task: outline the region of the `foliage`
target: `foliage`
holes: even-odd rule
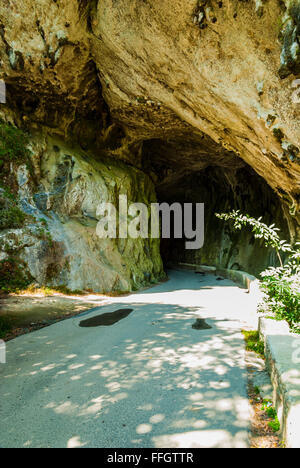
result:
[[[23,226],[26,218],[26,216],[20,209],[17,205],[13,204],[12,205],[7,207],[3,207],[3,205],[1,205],[1,197],[0,199],[0,229],[14,229],[19,228]]]
[[[278,418],[277,415],[276,416],[273,420],[268,423],[268,425],[274,432],[278,432],[280,429],[280,423]]]
[[[12,194],[5,190],[0,187],[0,229],[14,229],[19,228],[23,226],[26,218],[26,215],[21,210],[16,203],[15,198]]]
[[[0,120],[0,169],[4,164],[6,162],[13,162],[24,163],[28,162],[29,156],[29,150],[27,149],[28,141],[28,136],[21,130],[15,127]]]
[[[268,305],[271,311],[274,315],[276,319],[286,320],[289,324],[292,330],[298,332],[300,331],[300,261],[300,244],[296,244],[296,250],[291,253],[289,260],[285,266],[278,268],[271,267],[261,274],[263,278],[262,285],[268,299]]]
[[[18,291],[26,288],[30,284],[31,280],[28,275],[24,274],[24,265],[19,261],[12,257],[1,261],[0,262],[0,293],[8,293]]]
[[[247,331],[243,330],[242,332],[244,336],[246,343],[246,348],[248,351],[252,351],[257,353],[260,357],[264,358],[265,357],[264,350],[264,344],[260,339],[259,332],[257,331]]]
[[[276,409],[273,406],[271,401],[269,400],[263,400],[262,405],[262,411],[265,411],[267,415],[271,420],[268,424],[268,425],[274,432],[278,432],[280,429],[280,423],[278,418]]]
[[[267,404],[263,405],[263,408],[266,412],[269,418],[274,419],[277,415],[277,413],[274,407],[272,406],[268,406],[270,405]]]
[[[250,226],[255,237],[264,240],[266,247],[270,246],[276,250],[280,263],[280,267],[270,267],[265,271],[261,273],[262,281],[262,287],[266,295],[266,300],[269,310],[273,313],[275,318],[280,320],[285,319],[289,324],[293,331],[300,332],[300,243],[296,243],[294,247],[284,240],[281,240],[278,234],[279,229],[273,224],[269,226],[265,224],[261,221],[262,218],[257,219],[253,218],[248,215],[243,215],[238,211],[232,211],[231,213],[215,214],[219,219],[228,220],[233,220],[235,229],[240,230],[245,226]],[[280,252],[284,252],[288,254],[288,258],[284,266]]]
[[[226,221],[232,220],[234,223],[234,228],[237,230],[241,230],[243,227],[250,226],[254,235],[255,239],[263,239],[266,247],[271,247],[275,249],[279,258],[281,266],[283,266],[282,258],[278,252],[292,252],[292,246],[284,240],[281,240],[278,234],[279,229],[273,224],[269,226],[262,222],[262,216],[258,219],[251,217],[247,214],[245,215],[241,214],[239,210],[234,210],[230,213],[216,214],[219,219]]]

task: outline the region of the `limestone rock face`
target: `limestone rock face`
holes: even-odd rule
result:
[[[20,205],[24,213],[31,217],[23,228],[0,231],[0,259],[4,260],[14,254],[22,261],[33,282],[55,286],[64,284],[73,290],[91,290],[99,292],[120,291],[128,291],[154,282],[163,277],[163,272],[158,239],[103,239],[98,237],[96,229],[100,217],[97,212],[99,204],[109,202],[118,207],[119,195],[127,195],[128,204],[139,201],[148,205],[156,200],[153,184],[147,175],[136,169],[113,161],[99,162],[79,151],[68,148],[62,141],[47,138],[32,141],[36,159],[40,158],[40,175],[38,187],[32,187],[26,167],[19,167],[18,174]]]
[[[278,260],[274,249],[266,248],[263,241],[255,240],[250,230],[236,231],[230,223],[225,223],[216,218],[215,213],[229,212],[234,207],[240,209],[242,213],[249,213],[258,219],[264,212],[263,220],[269,225],[275,223],[281,230],[280,234],[283,239],[289,239],[289,229],[291,234],[295,235],[293,224],[287,222],[290,218],[283,208],[279,199],[275,197],[270,187],[248,167],[244,166],[232,170],[232,168],[208,167],[200,172],[195,173],[190,177],[182,180],[179,187],[177,183],[157,186],[157,190],[161,200],[172,202],[175,198],[182,203],[189,202],[197,203],[200,199],[205,205],[205,221],[204,244],[200,250],[186,250],[181,239],[162,240],[162,253],[165,264],[178,262],[201,265],[220,265],[225,268],[250,272],[257,276],[270,265],[278,265]]]
[[[201,131],[226,150],[232,151],[260,174],[275,191],[286,199],[294,213],[299,209],[299,161],[300,135],[299,128],[300,104],[293,101],[295,76],[290,73],[298,70],[296,64],[299,57],[299,2],[286,2],[287,10],[282,3],[274,0],[241,2],[228,0],[221,2],[210,0],[197,2],[193,0],[149,1],[104,0],[98,3],[97,13],[93,19],[91,40],[93,55],[100,71],[103,93],[113,115],[131,131],[145,139],[183,139],[192,135],[197,139]],[[282,73],[286,62],[289,73]],[[207,145],[207,154],[210,154],[211,145]],[[283,45],[278,37],[280,33],[283,37]],[[193,158],[197,160],[197,149]],[[294,61],[293,69],[291,54]]]
[[[0,40],[1,78],[5,80],[7,87],[7,101],[19,124],[35,127],[45,126],[65,137],[70,132],[75,133],[77,140],[86,142],[97,139],[95,135],[102,127],[102,123],[106,116],[105,106],[101,94],[101,89],[95,65],[91,57],[88,34],[84,22],[80,21],[78,2],[65,0],[57,2],[52,0],[42,0],[38,2],[31,0],[18,1],[10,0],[2,0],[0,7]]]
[[[101,200],[117,202],[119,194],[127,194],[130,201],[149,203],[157,198],[162,201],[205,202],[207,243],[200,252],[183,252],[181,245],[169,245],[168,256],[186,261],[244,268],[254,273],[272,261],[269,251],[265,256],[261,247],[252,247],[252,238],[246,237],[238,240],[215,221],[214,212],[236,208],[280,225],[284,237],[296,241],[300,232],[300,135],[299,128],[300,106],[300,46],[299,42],[300,0],[222,0],[38,0],[2,0],[0,7],[0,78],[6,82],[8,103],[0,105],[0,118],[29,132],[33,174],[22,164],[11,164],[11,176],[4,181],[14,180],[12,189],[27,219],[24,227],[0,231],[1,243],[0,261],[6,261],[11,255],[23,263],[29,276],[38,283],[65,284],[72,289],[128,290],[161,278],[162,270],[158,240],[129,240],[103,241],[96,236],[97,206]]]

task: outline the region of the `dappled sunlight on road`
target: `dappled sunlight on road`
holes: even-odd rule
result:
[[[0,369],[0,383],[1,399],[0,446],[49,447],[162,447],[247,446],[248,440],[249,410],[247,398],[243,339],[235,315],[231,319],[223,312],[212,310],[209,305],[211,298],[200,301],[198,295],[210,295],[210,290],[200,291],[191,289],[178,292],[175,297],[168,292],[137,294],[128,298],[114,299],[111,304],[93,312],[88,317],[120,308],[126,301],[134,310],[130,316],[110,327],[80,328],[81,316],[9,342],[7,367]],[[205,319],[212,329],[194,330],[191,325],[200,317]],[[238,297],[242,290],[227,286],[218,288],[223,299],[223,291],[236,289]],[[193,285],[191,273],[187,280]],[[171,286],[167,283],[156,288]]]
[[[225,430],[202,430],[200,434],[199,431],[192,431],[168,435],[157,436],[153,438],[154,447],[181,448],[247,448],[247,444],[245,441],[246,435],[244,431],[233,436]]]

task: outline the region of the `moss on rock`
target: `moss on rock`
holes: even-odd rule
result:
[[[7,192],[0,188],[0,229],[14,229],[22,227],[25,223],[26,217],[25,213],[18,207],[16,202],[11,198]]]
[[[23,163],[28,161],[29,155],[29,151],[27,148],[28,140],[28,136],[20,129],[11,125],[0,120],[0,165],[2,162],[2,166],[6,162],[14,162]]]

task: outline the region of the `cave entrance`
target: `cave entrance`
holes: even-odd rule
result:
[[[280,199],[260,176],[238,156],[217,146],[212,147],[212,143],[207,147],[189,140],[183,142],[152,140],[144,143],[144,158],[155,178],[158,201],[170,204],[175,202],[184,203],[205,203],[204,246],[197,250],[189,250],[185,248],[186,239],[177,239],[173,236],[169,239],[161,239],[161,254],[165,267],[182,263],[201,265],[207,265],[246,271],[252,274],[257,275],[270,265],[279,265],[274,249],[266,249],[263,242],[256,239],[250,231],[245,229],[239,232],[234,231],[230,223],[225,223],[216,217],[214,213],[221,213],[230,211],[234,209],[258,218],[262,216],[265,223],[270,224],[275,223],[281,230],[282,238],[289,239],[289,231]]]

